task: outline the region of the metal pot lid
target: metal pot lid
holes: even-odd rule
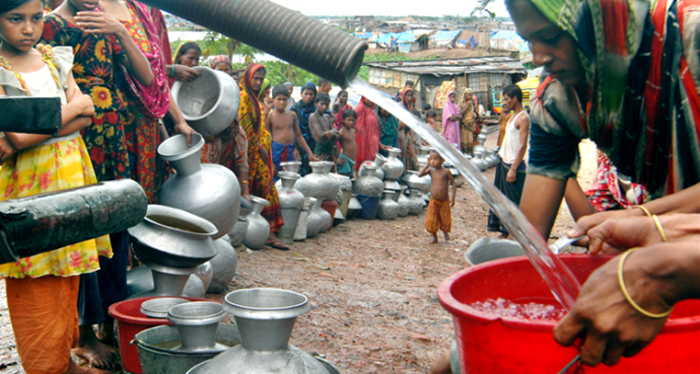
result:
[[[151,318],[155,318],[164,319],[168,316],[168,312],[171,307],[180,304],[189,303],[190,301],[186,299],[173,297],[161,297],[144,301],[141,305],[141,313]]]

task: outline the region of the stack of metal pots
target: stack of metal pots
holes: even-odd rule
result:
[[[185,288],[191,279],[195,280],[193,288],[187,292],[187,296],[202,297],[207,289],[202,281],[197,282],[198,277],[192,275],[200,271],[200,266],[215,257],[219,251],[211,238],[217,233],[216,227],[208,221],[185,211],[175,208],[157,205],[149,205],[146,216],[140,224],[128,229],[137,257],[149,268],[143,267],[135,274],[140,275],[137,280],[141,283],[141,292],[131,296],[135,297],[152,296],[176,296],[185,295]],[[146,290],[150,284],[154,284],[152,290]],[[132,275],[131,283],[136,283]],[[211,273],[207,277],[211,280]],[[149,278],[148,269],[151,273]]]
[[[289,344],[289,340],[297,317],[306,313],[311,309],[306,296],[295,292],[277,289],[246,289],[232,292],[225,297],[224,309],[233,316],[241,336],[241,345],[232,348],[220,354],[209,361],[198,365],[189,370],[187,374],[205,374],[214,373],[219,374],[258,373],[331,374],[340,373],[338,369],[328,362],[317,359],[305,352]]]

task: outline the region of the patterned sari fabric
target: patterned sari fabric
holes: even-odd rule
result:
[[[531,139],[532,149],[528,171],[562,180],[573,175],[577,160],[576,145],[581,138],[590,137],[617,168],[619,173],[631,177],[632,181],[644,186],[656,197],[678,191],[698,183],[700,174],[700,100],[697,93],[700,80],[699,50],[696,42],[700,28],[700,0],[657,0],[650,11],[650,3],[607,0],[530,0],[551,21],[570,34],[577,44],[580,58],[585,70],[590,99],[585,108],[580,107],[577,100],[561,99],[577,97],[575,91],[548,77],[538,89],[537,98],[532,108],[533,127]],[[565,155],[566,162],[553,163],[547,160],[556,154]]]
[[[75,136],[51,143],[50,141],[19,151],[5,161],[0,169],[0,201],[25,197],[93,184],[97,182],[87,150],[80,136]],[[0,265],[0,276],[14,278],[37,277],[48,275],[64,277],[93,272],[99,269],[98,256],[112,257],[111,245],[107,236],[78,243],[48,252],[21,259],[14,263]],[[9,96],[34,96],[47,97],[60,96],[64,105],[66,101],[63,91],[72,63],[72,55],[69,48],[56,48],[55,53],[51,48],[38,46],[43,53],[47,67],[34,73],[12,73],[11,66],[0,57],[0,82]]]
[[[364,161],[373,160],[376,154],[379,150],[380,138],[378,123],[378,119],[375,110],[375,104],[370,102],[363,97],[355,110],[357,114],[356,129],[356,138],[357,152],[355,168],[357,171]]]
[[[377,118],[378,116],[378,124],[380,136],[380,142],[382,145],[394,147],[394,148],[398,147],[398,140],[399,122],[397,118],[390,114],[386,117],[381,116],[378,109]],[[383,151],[382,154],[387,155]]]
[[[142,5],[137,5],[130,1],[126,2],[132,21],[122,21],[135,43],[149,60],[155,79],[150,87],[143,86],[123,68],[120,81],[125,93],[124,97],[127,108],[127,114],[125,124],[125,134],[132,167],[131,178],[138,182],[144,190],[151,204],[157,203],[157,194],[163,182],[165,166],[156,153],[160,140],[160,134],[158,130],[159,120],[167,111],[169,104],[169,91],[166,84],[167,80],[164,70],[164,62],[160,50],[159,42],[153,26],[149,27],[152,22],[149,14],[141,9]]]
[[[264,112],[261,104],[257,98],[258,93],[254,92],[251,87],[251,80],[256,71],[264,66],[257,64],[251,64],[246,69],[239,83],[241,99],[239,111],[239,124],[244,131],[248,140],[249,189],[251,194],[271,202],[262,212],[263,217],[268,221],[273,232],[278,232],[283,223],[277,190],[272,180],[271,169],[271,136],[264,128]],[[262,145],[268,155],[268,163],[263,162],[258,144]]]
[[[91,96],[94,104],[96,113],[92,125],[82,130],[82,136],[88,150],[98,181],[114,180],[131,177],[131,169],[127,149],[124,127],[126,108],[121,90],[117,86],[114,73],[117,61],[124,53],[113,35],[89,34],[84,32],[78,27],[57,14],[53,13],[45,17],[42,42],[52,46],[72,46],[75,56],[73,71],[76,82],[83,93]]]

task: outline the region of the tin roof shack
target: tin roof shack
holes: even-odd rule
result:
[[[430,37],[430,48],[452,48],[456,47],[455,43],[457,39],[457,37],[461,34],[461,30],[442,30]]]
[[[433,106],[436,90],[446,81],[454,81],[456,90],[461,93],[465,88],[472,88],[480,104],[484,106],[485,110],[492,110],[492,88],[501,88],[522,80],[526,74],[526,69],[517,59],[503,56],[481,57],[446,60],[369,62],[364,64],[370,67],[369,78],[369,83],[380,90],[392,94],[402,89],[406,80],[411,80],[415,82],[416,96],[419,104],[428,103]]]

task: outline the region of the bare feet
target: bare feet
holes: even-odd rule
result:
[[[119,364],[115,353],[108,347],[97,339],[93,330],[92,326],[80,326],[80,335],[77,347],[72,350],[75,354],[87,360],[92,367],[103,369],[109,369],[116,368]]]
[[[113,321],[109,322],[106,322],[102,324],[98,324],[95,330],[95,335],[100,341],[109,345],[114,345],[114,325]]]
[[[68,371],[67,370],[66,374],[99,374],[100,372],[92,369],[88,367],[82,367],[78,365],[71,359],[70,359]]]
[[[437,234],[432,234],[433,239],[430,244],[436,244],[438,243],[438,239]]]
[[[508,239],[509,235],[508,233],[502,233],[497,237],[500,239]]]
[[[446,232],[444,232],[444,238],[447,243],[450,239],[449,234]]]

